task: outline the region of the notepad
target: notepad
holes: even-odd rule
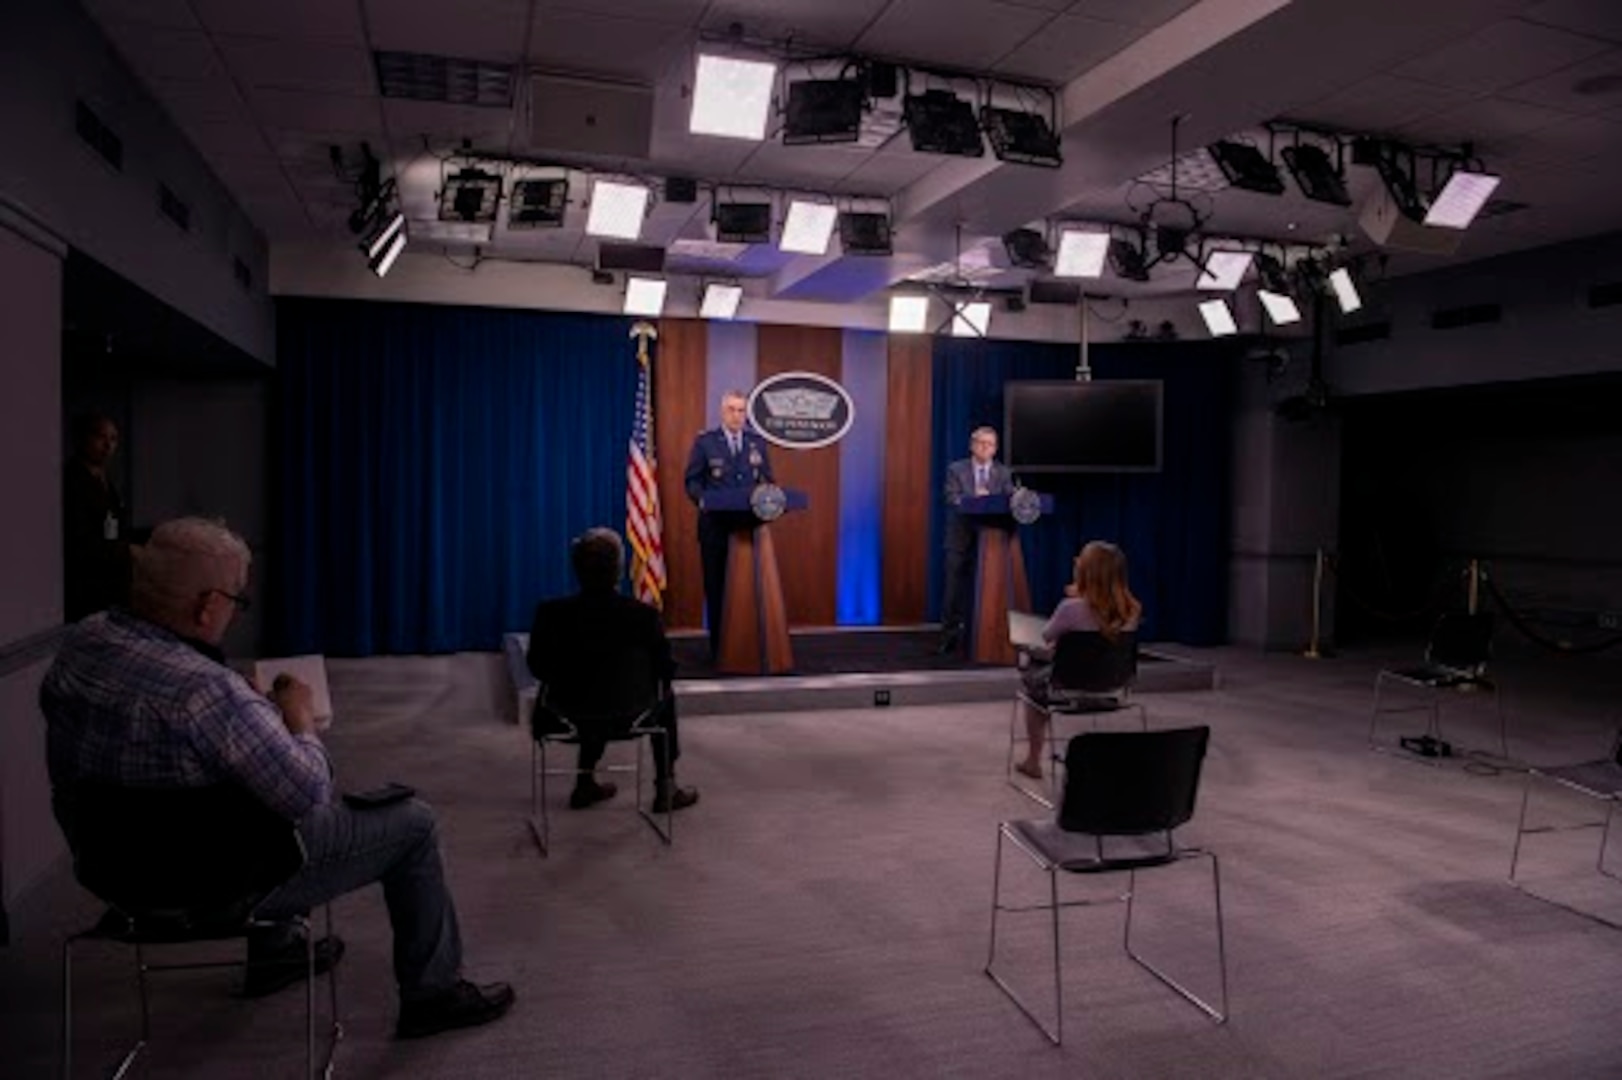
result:
[[[268,693],[278,676],[286,674],[308,685],[312,691],[313,708],[318,728],[324,730],[330,726],[334,716],[327,678],[324,655],[305,655],[289,657],[260,659],[254,663],[254,673],[259,683]]]
[[[1010,611],[1008,615],[1010,640],[1014,647],[1022,649],[1037,650],[1048,648],[1048,644],[1042,634],[1048,620],[1041,616],[1024,612]]]

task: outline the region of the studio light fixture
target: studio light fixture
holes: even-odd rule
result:
[[[1329,286],[1343,314],[1351,314],[1361,309],[1363,303],[1351,273],[1347,268],[1341,266],[1328,275]]]
[[[893,294],[890,299],[888,328],[891,333],[924,333],[927,326],[929,300],[928,296],[917,294]]]
[[[368,265],[372,272],[381,279],[387,274],[407,243],[407,235],[402,214],[400,221],[400,227],[373,253],[368,256]]]
[[[1429,207],[1422,221],[1427,226],[1457,229],[1466,229],[1481,211],[1501,182],[1501,177],[1483,172],[1459,168],[1452,172],[1441,190]]]
[[[1269,319],[1276,325],[1289,325],[1301,321],[1301,311],[1291,291],[1289,275],[1280,260],[1270,255],[1262,254],[1257,256],[1256,263],[1259,279],[1258,298]]]
[[[983,338],[988,334],[992,304],[988,301],[966,301],[954,303],[954,311],[951,323],[951,335],[955,337],[978,337]]]
[[[1254,145],[1224,139],[1209,146],[1208,151],[1232,187],[1268,195],[1282,195],[1286,189],[1276,165]]]
[[[1004,234],[1002,241],[1011,266],[1017,268],[1046,270],[1052,259],[1052,252],[1043,234],[1038,230],[1027,228],[1019,228]]]
[[[474,223],[489,223],[495,220],[503,186],[501,178],[474,167],[467,167],[448,178],[440,194],[439,221]]]
[[[586,229],[588,235],[612,239],[635,240],[639,237],[651,196],[650,188],[642,184],[600,179],[594,182]]]
[[[1213,250],[1206,255],[1202,272],[1196,282],[1196,287],[1203,290],[1232,291],[1238,287],[1252,263],[1253,254],[1247,251]]]
[[[383,223],[362,245],[369,261],[377,260],[398,235],[402,234],[406,225],[406,217],[402,211],[396,211],[384,219]]]
[[[783,145],[852,143],[859,140],[867,90],[862,79],[800,79],[789,83],[782,136]]]
[[[778,245],[781,251],[821,256],[827,253],[838,215],[837,208],[832,204],[796,199],[791,200]]]
[[[1336,144],[1336,158],[1332,160],[1326,150],[1315,143],[1298,143],[1284,148],[1280,154],[1302,194],[1309,200],[1345,207],[1350,206],[1352,201],[1346,185],[1343,154],[1340,144]]]
[[[716,240],[722,243],[761,244],[770,243],[773,206],[770,202],[717,202],[714,206],[712,215]]]
[[[1059,140],[1047,118],[1037,113],[997,107],[987,106],[981,109],[980,118],[986,137],[998,159],[1007,162],[1057,168],[1063,164]]]
[[[1109,261],[1117,276],[1125,280],[1144,282],[1151,280],[1145,243],[1114,237],[1110,242],[1108,250]]]
[[[887,256],[893,254],[893,242],[890,218],[888,214],[877,212],[847,211],[840,214],[838,221],[842,252],[846,255]]]
[[[514,182],[508,212],[507,225],[509,229],[555,228],[562,226],[566,210],[569,185],[566,177],[521,179]]]
[[[1096,278],[1102,275],[1110,247],[1111,239],[1108,233],[1082,230],[1068,229],[1061,232],[1054,268],[1055,276],[1063,278]]]
[[[700,317],[707,319],[731,320],[735,318],[743,296],[743,288],[736,284],[710,282],[706,285],[700,306]]]
[[[627,277],[623,311],[626,315],[646,317],[658,317],[662,312],[667,290],[667,283],[664,279],[648,278],[631,276]]]
[[[777,71],[775,63],[708,54],[698,56],[689,127],[690,133],[761,141],[765,136]]]
[[[1212,337],[1232,336],[1239,331],[1231,309],[1224,299],[1217,298],[1199,303],[1198,308]]]
[[[984,146],[972,104],[948,90],[930,89],[921,93],[904,97],[903,115],[915,152],[979,158],[984,155]]]

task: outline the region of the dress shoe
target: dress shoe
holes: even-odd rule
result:
[[[583,809],[613,797],[617,791],[616,785],[611,782],[589,781],[577,784],[570,796],[569,805],[571,809]]]
[[[659,786],[652,804],[652,812],[657,813],[668,813],[690,807],[698,801],[699,795],[695,788],[669,787]]]
[[[511,985],[504,983],[477,984],[461,979],[454,987],[432,997],[402,1003],[395,1037],[403,1039],[420,1038],[455,1029],[477,1026],[496,1020],[506,1013],[516,998]]]
[[[959,650],[962,640],[962,628],[954,627],[943,631],[940,642],[936,651],[938,655],[948,655]]]
[[[263,949],[250,948],[241,994],[244,998],[259,998],[305,980],[308,970],[308,960],[305,940],[301,938],[284,945]],[[317,940],[314,951],[314,971],[317,976],[323,974],[336,965],[343,956],[345,947],[343,940],[335,935]]]

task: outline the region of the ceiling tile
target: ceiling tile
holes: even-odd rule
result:
[[[317,133],[375,135],[381,126],[380,99],[338,95],[327,95],[280,89],[261,88],[250,92],[251,106],[260,123],[268,129],[287,129]]]
[[[1452,144],[1471,142],[1484,152],[1491,152],[1510,140],[1569,118],[1569,114],[1541,106],[1498,98],[1485,98],[1472,101],[1401,126],[1398,134],[1435,143]]]
[[[687,35],[672,33],[669,26],[590,13],[567,11],[537,11],[531,33],[528,52],[531,63],[555,71],[613,77],[644,84],[655,84],[674,61],[689,54],[692,43]]]
[[[988,69],[1053,18],[1048,12],[988,0],[895,0],[856,44],[861,50],[918,62],[973,69]]]
[[[1027,40],[997,64],[996,70],[1005,74],[1058,83],[1069,82],[1140,37],[1148,31],[1140,26],[1129,26],[1081,16],[1062,15]]]
[[[669,25],[695,26],[707,5],[707,0],[635,0],[635,2],[615,5],[615,13],[623,18]],[[601,13],[605,5],[587,0],[537,0],[536,20],[554,13]]]
[[[160,80],[181,81],[203,81],[224,70],[213,45],[206,34],[200,31],[173,30],[155,26],[129,23],[118,23],[106,28],[116,48],[143,82],[150,83]]]
[[[531,0],[458,0],[457,4],[425,3],[420,0],[364,0],[373,46],[380,50],[414,52],[462,58],[513,62],[524,56],[524,32],[529,24]]]
[[[253,118],[243,103],[235,86],[225,74],[221,73],[206,81],[190,82],[155,81],[148,83],[148,87],[174,121],[185,131],[196,125],[212,123],[228,123],[251,127],[255,125]]]
[[[222,35],[216,39],[234,76],[246,87],[288,88],[320,93],[368,95],[376,92],[376,81],[370,55],[365,50],[344,46]]]
[[[1005,2],[1013,5],[1056,13],[1062,12],[1071,7],[1072,0],[1005,0]]]
[[[871,193],[889,197],[897,194],[938,167],[943,159],[930,155],[909,152],[877,153],[844,180],[844,187],[849,192]]]
[[[187,0],[83,0],[84,7],[103,26],[115,22],[130,22],[177,29],[201,29]]]
[[[1556,163],[1580,162],[1622,156],[1622,124],[1600,116],[1571,117],[1555,124],[1506,141],[1501,151],[1511,160],[1523,159]]]
[[[1196,0],[1078,0],[1069,9],[1070,13],[1149,28],[1157,27],[1195,4]]]
[[[1517,84],[1502,91],[1500,96],[1541,105],[1573,114],[1592,113],[1622,103],[1622,92],[1616,89],[1600,93],[1589,92],[1590,87],[1579,88],[1584,83],[1593,80],[1606,80],[1622,88],[1622,49],[1613,49],[1549,75]]]
[[[1546,0],[1523,12],[1522,17],[1529,21],[1558,27],[1572,31],[1605,38],[1622,44],[1622,5],[1613,0]]]
[[[261,132],[255,126],[232,123],[211,122],[191,125],[186,128],[186,136],[207,161],[218,157],[261,158],[273,164],[275,159]]]
[[[302,41],[325,41],[364,47],[365,37],[358,1],[336,2],[332,0],[269,0],[265,2],[244,2],[240,0],[190,0],[202,22],[212,33],[262,36]]]
[[[1471,100],[1472,95],[1462,91],[1443,88],[1388,74],[1381,74],[1353,85],[1299,111],[1295,118],[1370,133],[1390,133],[1403,125]]]
[[[1610,45],[1592,38],[1515,19],[1504,19],[1456,43],[1397,66],[1395,74],[1443,86],[1483,93],[1491,92],[1568,67],[1610,49]]]
[[[513,110],[385,98],[383,106],[388,132],[397,153],[409,155],[423,152],[425,147],[440,152],[457,148],[466,140],[479,149],[502,151],[508,149],[515,117]]]
[[[848,48],[887,5],[890,0],[714,0],[704,18],[704,29],[720,31],[736,21],[749,33],[775,37],[793,37],[814,43]]]

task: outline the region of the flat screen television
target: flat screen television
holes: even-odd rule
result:
[[[1014,473],[1159,472],[1162,467],[1162,383],[1158,380],[1108,380],[1092,381],[1044,380],[1005,383],[1004,459]]]

